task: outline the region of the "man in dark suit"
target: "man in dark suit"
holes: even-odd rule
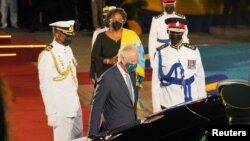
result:
[[[135,74],[134,72],[138,62],[139,54],[137,48],[132,45],[127,45],[119,50],[118,55],[118,60],[117,64],[112,67],[102,74],[98,80],[94,95],[89,126],[89,130],[88,137],[91,138],[98,135],[100,132],[109,131],[116,128],[127,124],[136,121],[137,117],[136,112],[136,102],[138,98],[137,94],[136,85]]]

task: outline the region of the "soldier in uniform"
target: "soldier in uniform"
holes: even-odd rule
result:
[[[157,48],[156,54],[152,64],[153,68],[152,79],[152,97],[153,111],[154,113],[170,107],[175,106],[178,104],[206,97],[205,84],[205,76],[203,67],[199,51],[196,47],[184,42],[183,36],[185,32],[185,27],[187,23],[186,19],[175,17],[166,19],[167,33],[169,36],[171,43],[167,43],[162,45]]]
[[[148,47],[149,54],[151,66],[152,68],[152,63],[155,56],[156,48],[164,44],[169,42],[169,36],[170,35],[166,34],[167,27],[164,21],[165,21],[165,19],[173,17],[177,17],[185,19],[185,16],[180,14],[177,14],[174,10],[175,4],[175,0],[162,0],[163,5],[164,9],[164,12],[159,15],[153,17],[149,34],[149,38]],[[185,43],[189,43],[189,40],[187,36],[188,32],[188,29],[186,25],[185,27],[185,31],[183,36],[183,40]]]
[[[68,141],[79,138],[83,136],[82,113],[81,107],[77,91],[78,87],[78,81],[76,75],[76,66],[77,64],[73,54],[72,50],[69,46],[72,40],[74,34],[74,25],[75,21],[71,20],[72,21],[61,21],[49,24],[53,28],[53,32],[54,38],[50,46],[46,48],[40,53],[38,61],[38,68],[39,74],[40,88],[48,120],[48,125],[53,128],[54,141]]]

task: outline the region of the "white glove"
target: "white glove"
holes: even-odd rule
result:
[[[48,125],[54,128],[58,127],[57,126],[57,118],[56,114],[52,114],[54,115],[49,115],[48,118]]]

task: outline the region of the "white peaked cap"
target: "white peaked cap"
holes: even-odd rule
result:
[[[71,36],[75,35],[74,30],[74,25],[75,21],[74,20],[70,20],[68,21],[60,21],[49,24],[49,26],[50,26],[62,32],[67,35]]]
[[[74,25],[75,21],[74,20],[70,20],[68,21],[59,21],[49,24],[49,26],[54,27],[58,27],[69,28],[69,27]]]

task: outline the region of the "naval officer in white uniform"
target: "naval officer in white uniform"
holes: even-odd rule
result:
[[[78,83],[76,73],[76,66],[77,64],[73,54],[72,50],[69,46],[75,33],[74,32],[74,23],[76,23],[72,20],[70,21],[61,21],[50,24],[51,27],[53,27],[53,32],[54,38],[51,44],[40,53],[38,60],[38,67],[39,75],[40,89],[45,107],[46,113],[48,120],[48,125],[53,128],[54,141],[70,141],[79,138],[83,136],[82,113],[81,107],[77,91],[78,87]]]

